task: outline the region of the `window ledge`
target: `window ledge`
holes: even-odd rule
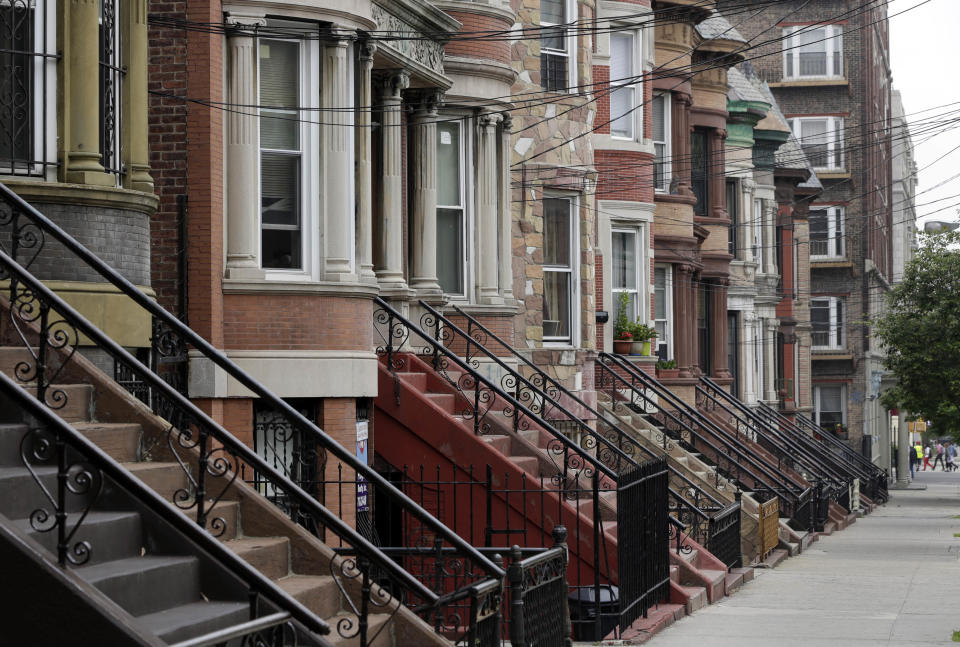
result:
[[[257,280],[239,280],[223,279],[223,294],[255,294],[316,295],[333,295],[347,297],[373,298],[381,292],[377,284],[304,281]]]
[[[811,361],[853,361],[853,353],[845,352],[833,349],[818,349],[815,347],[811,347]]]
[[[593,138],[594,151],[616,151],[633,152],[647,154],[654,157],[655,151],[654,146],[651,140],[646,139],[639,141],[615,137],[608,134],[596,134]]]
[[[843,86],[849,86],[849,80],[840,77],[834,78],[797,78],[785,79],[779,82],[772,82],[767,85],[772,88],[805,87],[820,87]]]
[[[814,167],[814,171],[818,179],[823,180],[836,180],[849,179],[852,177],[851,172],[842,170],[818,169]]]
[[[817,268],[822,269],[833,268],[842,269],[844,268],[849,269],[853,269],[853,262],[848,260],[824,258],[824,259],[811,258],[810,260],[811,268]]]

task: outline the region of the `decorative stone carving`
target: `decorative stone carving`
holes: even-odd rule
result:
[[[380,41],[381,46],[394,51],[426,67],[437,74],[443,74],[443,44],[427,37],[412,25],[401,18],[389,12],[378,4],[372,4],[372,16],[376,22],[379,34],[384,40]],[[397,40],[385,40],[396,36]]]

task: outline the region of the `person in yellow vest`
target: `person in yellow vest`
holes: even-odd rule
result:
[[[916,470],[920,472],[920,466],[923,459],[923,449],[919,440],[914,447],[915,456],[913,457],[915,461],[916,465]]]

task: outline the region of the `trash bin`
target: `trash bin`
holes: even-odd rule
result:
[[[581,641],[594,641],[601,640],[617,627],[619,620],[619,594],[618,587],[613,585],[599,585],[599,602],[596,598],[597,590],[592,586],[571,587],[568,600],[574,640]],[[600,614],[600,623],[598,632],[596,618],[598,610]]]

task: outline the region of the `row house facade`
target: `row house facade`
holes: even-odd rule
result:
[[[886,2],[869,8],[853,8],[841,2],[786,2],[759,8],[738,26],[747,38],[759,38],[775,24],[780,32],[771,44],[759,45],[754,65],[759,76],[767,82],[823,186],[823,192],[809,200],[809,241],[797,241],[808,248],[810,264],[810,289],[812,417],[821,425],[875,458],[879,456],[879,434],[888,428],[888,415],[877,402],[883,377],[882,356],[866,322],[878,312],[893,275],[893,251],[890,117],[891,96]]]

